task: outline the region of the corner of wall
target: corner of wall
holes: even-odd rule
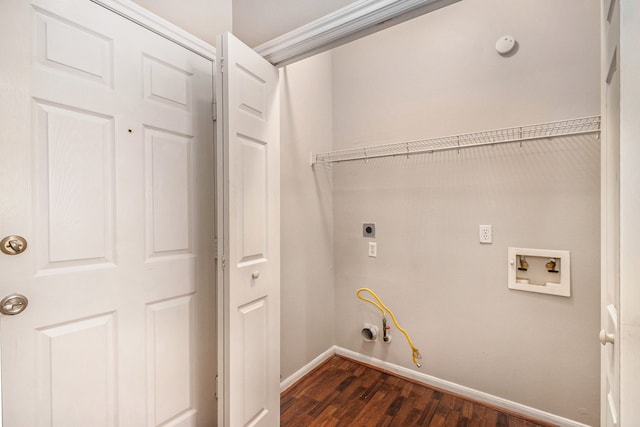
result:
[[[335,315],[333,249],[333,221],[332,172],[330,168],[311,168],[309,164],[310,152],[329,151],[332,146],[332,128],[331,53],[324,53],[285,67],[281,69],[281,225],[282,266],[281,295],[282,300],[281,325],[281,373],[285,379],[335,344]]]

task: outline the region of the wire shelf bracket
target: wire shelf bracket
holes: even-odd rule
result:
[[[601,115],[592,116],[528,125],[448,136],[388,144],[348,149],[319,153],[311,153],[310,163],[312,167],[316,164],[330,164],[334,163],[397,156],[409,156],[415,154],[433,153],[442,151],[455,150],[459,153],[461,149],[535,140],[558,137],[594,134],[598,138],[600,133],[601,125]]]

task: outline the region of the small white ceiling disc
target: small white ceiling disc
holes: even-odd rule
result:
[[[496,49],[499,54],[503,55],[507,54],[513,50],[515,46],[516,42],[513,36],[509,35],[504,35],[497,40],[496,45]]]

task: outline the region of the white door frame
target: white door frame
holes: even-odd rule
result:
[[[637,119],[640,111],[640,54],[637,41],[640,37],[640,0],[602,0],[603,14],[616,6],[620,17],[617,64],[620,84],[619,117],[619,147],[607,153],[615,158],[614,162],[607,162],[603,156],[602,214],[602,297],[605,301],[608,281],[617,279],[619,288],[618,326],[613,345],[619,347],[619,374],[617,380],[619,388],[618,414],[618,425],[623,427],[640,425],[640,413],[637,409],[637,403],[640,398],[640,305],[640,275],[637,269],[637,255],[640,251],[640,243],[637,238],[640,233],[640,174],[638,167],[640,163],[640,124]],[[606,381],[607,369],[603,356],[601,405],[602,422],[604,426],[607,404]],[[601,80],[605,79],[611,58],[602,57],[603,73]],[[604,203],[612,196],[617,196],[619,203],[613,210]],[[605,94],[603,90],[602,111],[604,124],[608,119],[605,106]],[[607,255],[612,250],[618,253],[613,263],[608,262]],[[616,169],[619,175],[606,177],[608,167]],[[606,131],[603,135],[603,147],[607,147],[607,136]],[[604,318],[601,328],[608,328]],[[603,15],[602,22],[608,17]],[[603,43],[608,41],[603,36]]]
[[[600,380],[600,425],[604,427],[619,426],[620,400],[619,396],[620,362],[620,345],[617,338],[619,334],[619,315],[620,301],[619,297],[620,279],[620,193],[619,183],[620,161],[619,113],[620,101],[619,36],[620,18],[619,3],[612,1],[603,1],[600,23],[601,41],[601,74],[600,78],[602,123],[601,132],[601,224],[601,324],[602,332],[614,337],[614,340],[605,340],[601,349]]]
[[[637,258],[640,251],[640,183],[640,145],[637,141],[640,137],[640,123],[638,119],[640,112],[640,51],[637,44],[640,39],[640,0],[614,0],[619,2],[621,20],[620,25],[620,54],[619,58],[621,91],[620,98],[620,225],[619,233],[620,251],[620,310],[619,335],[617,343],[620,347],[620,425],[624,427],[636,426],[640,425],[640,412],[637,405],[640,398],[640,300],[640,275],[637,268]]]

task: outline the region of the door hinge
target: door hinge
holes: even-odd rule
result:
[[[213,241],[214,247],[214,258],[217,259],[219,258],[219,252],[218,243],[218,239],[214,239],[214,243]]]
[[[221,260],[221,266],[224,271],[226,267],[226,261],[224,255],[222,255]]]
[[[215,380],[215,399],[217,400],[219,397],[219,377],[220,376],[216,375]]]
[[[212,117],[213,121],[217,121],[217,106],[216,102],[213,102],[212,105]]]
[[[224,67],[225,61],[224,63],[224,58],[220,58],[220,69],[221,73],[224,73]]]

